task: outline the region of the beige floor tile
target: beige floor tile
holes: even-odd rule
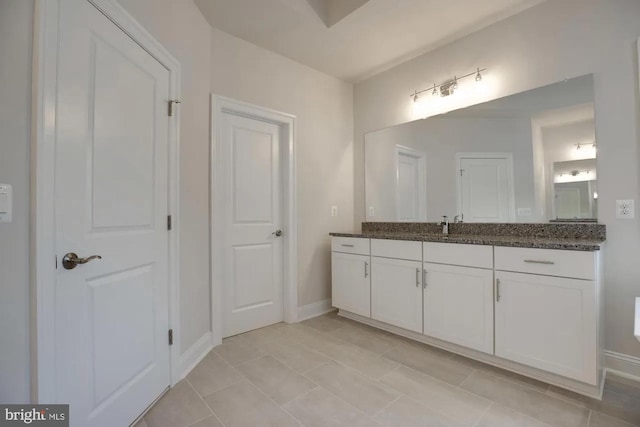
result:
[[[211,415],[211,411],[202,401],[194,389],[190,386],[188,382],[183,380],[167,392],[149,411],[144,417],[148,427],[185,427]]]
[[[495,403],[493,403],[487,412],[483,416],[480,421],[475,427],[551,427],[550,425],[518,412],[505,406]]]
[[[369,415],[373,414],[381,409],[395,399],[399,395],[395,391],[376,382],[356,371],[333,362],[327,364],[308,372],[306,376],[332,393]]]
[[[289,339],[278,333],[279,334],[269,339],[265,339],[261,340],[259,346],[261,350],[298,372],[303,373],[322,365],[326,363],[330,360],[325,356],[309,348],[303,344]]]
[[[188,374],[187,379],[200,396],[206,396],[221,389],[243,380],[244,378],[237,370],[226,361],[221,358],[214,352],[211,352]]]
[[[554,397],[558,397],[582,405],[600,413],[634,424],[640,425],[640,385],[632,381],[613,376],[608,376],[604,386],[603,399],[599,400],[591,398],[554,386],[550,386],[547,394]]]
[[[390,340],[383,334],[370,328],[355,326],[345,323],[342,327],[335,330],[330,333],[334,337],[338,338],[376,354],[382,354],[394,347],[396,344]]]
[[[134,427],[148,427],[147,423],[146,422],[143,417],[143,419],[140,419],[137,423],[132,426]]]
[[[637,427],[639,424],[631,424],[621,420],[600,413],[593,410],[591,416],[588,427]]]
[[[306,427],[375,427],[379,425],[358,409],[347,403],[343,400],[336,397],[323,388],[319,387],[309,393],[286,404],[284,407],[288,412],[296,418]]]
[[[214,348],[214,352],[217,354],[229,363],[234,366],[244,363],[250,360],[256,359],[265,355],[266,354],[250,340],[239,335],[233,337],[227,338],[223,340],[222,344]]]
[[[254,385],[247,381],[235,384],[227,388],[214,393],[204,399],[226,427],[278,427],[299,426],[299,423],[266,396]]]
[[[448,417],[416,401],[405,396],[402,396],[396,400],[376,415],[374,419],[382,425],[388,427],[426,427],[457,427],[463,425]]]
[[[531,378],[509,371],[489,365],[479,361],[474,360],[458,355],[454,355],[453,360],[471,367],[475,369],[480,370],[494,376],[526,386],[537,390],[543,392],[547,391],[549,387],[547,383]]]
[[[224,427],[220,422],[215,416],[211,416],[204,419],[196,423],[189,426],[187,427]]]
[[[463,425],[471,426],[479,420],[491,403],[489,400],[468,392],[437,379],[408,368],[402,366],[380,379],[380,382],[387,385],[436,411],[437,411]]]
[[[340,339],[334,337],[328,334],[321,334],[311,331],[305,327],[293,328],[287,331],[289,337],[294,339],[328,358],[359,371],[372,379],[376,380],[396,368],[398,364],[379,355],[363,349]]]
[[[301,325],[312,328],[321,332],[330,332],[341,327],[342,326],[342,322],[334,317],[325,315],[317,317],[301,322]]]
[[[532,389],[476,370],[461,386],[464,389],[537,419],[552,425],[559,425],[565,427],[585,427],[590,413],[587,408],[554,398]]]
[[[473,368],[443,355],[439,352],[433,352],[426,348],[422,349],[405,345],[398,345],[384,354],[383,357],[418,371],[439,379],[453,385],[459,385],[473,372]]]
[[[254,384],[277,403],[281,405],[289,401],[306,393],[317,386],[316,384],[303,376],[287,367],[279,361],[270,356],[266,356],[261,358],[250,361],[237,367],[238,370]]]

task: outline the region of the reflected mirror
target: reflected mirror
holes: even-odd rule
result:
[[[595,136],[592,75],[588,75],[432,117],[372,132],[365,135],[365,179],[366,221],[437,222],[446,214],[452,222],[455,216],[465,222],[511,222],[594,221],[597,217],[596,146]]]

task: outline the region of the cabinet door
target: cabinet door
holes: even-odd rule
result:
[[[369,256],[332,252],[332,306],[366,317],[370,317],[371,313],[370,309],[371,299],[370,274],[370,258]]]
[[[437,264],[424,263],[425,276],[424,297],[424,334],[443,340],[488,353],[493,354],[493,270]]]
[[[417,261],[410,261],[384,258],[372,257],[371,274],[372,304],[371,315],[373,319],[416,332],[422,332],[422,263]]]
[[[597,335],[596,290],[594,281],[498,271],[496,275],[495,333],[496,356],[501,357],[591,384],[597,384]]]

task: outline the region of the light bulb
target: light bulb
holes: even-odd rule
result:
[[[475,81],[478,82],[482,81],[482,75],[480,74],[480,70],[478,67],[476,77],[475,76]]]

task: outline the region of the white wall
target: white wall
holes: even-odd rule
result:
[[[488,68],[496,86],[486,99],[500,97],[552,83],[570,77],[594,73],[596,121],[598,156],[599,220],[607,226],[608,239],[605,257],[605,345],[608,350],[640,357],[640,344],[633,336],[633,298],[640,293],[640,230],[638,220],[615,220],[615,199],[639,199],[638,112],[638,74],[636,41],[640,33],[640,3],[636,0],[564,0],[546,2],[511,18],[493,25],[438,50],[421,56],[358,84],[354,87],[354,106],[355,208],[357,224],[364,218],[363,159],[364,134],[372,130],[413,120],[409,96],[414,90],[424,88],[457,74],[465,73],[479,66]],[[464,106],[470,100],[461,99],[456,107]]]
[[[31,63],[31,53],[33,18],[33,0],[0,0],[0,183],[13,185],[14,197],[13,223],[0,225],[0,336],[2,341],[0,353],[0,402],[5,403],[29,402],[29,246],[29,196]]]
[[[212,42],[211,59],[211,89],[213,93],[226,96],[261,106],[296,115],[297,119],[297,172],[298,226],[298,302],[300,306],[330,298],[330,245],[329,232],[353,229],[353,104],[352,85],[339,80],[220,31],[213,28],[211,38]],[[339,217],[330,217],[330,208],[333,204],[338,206]]]

